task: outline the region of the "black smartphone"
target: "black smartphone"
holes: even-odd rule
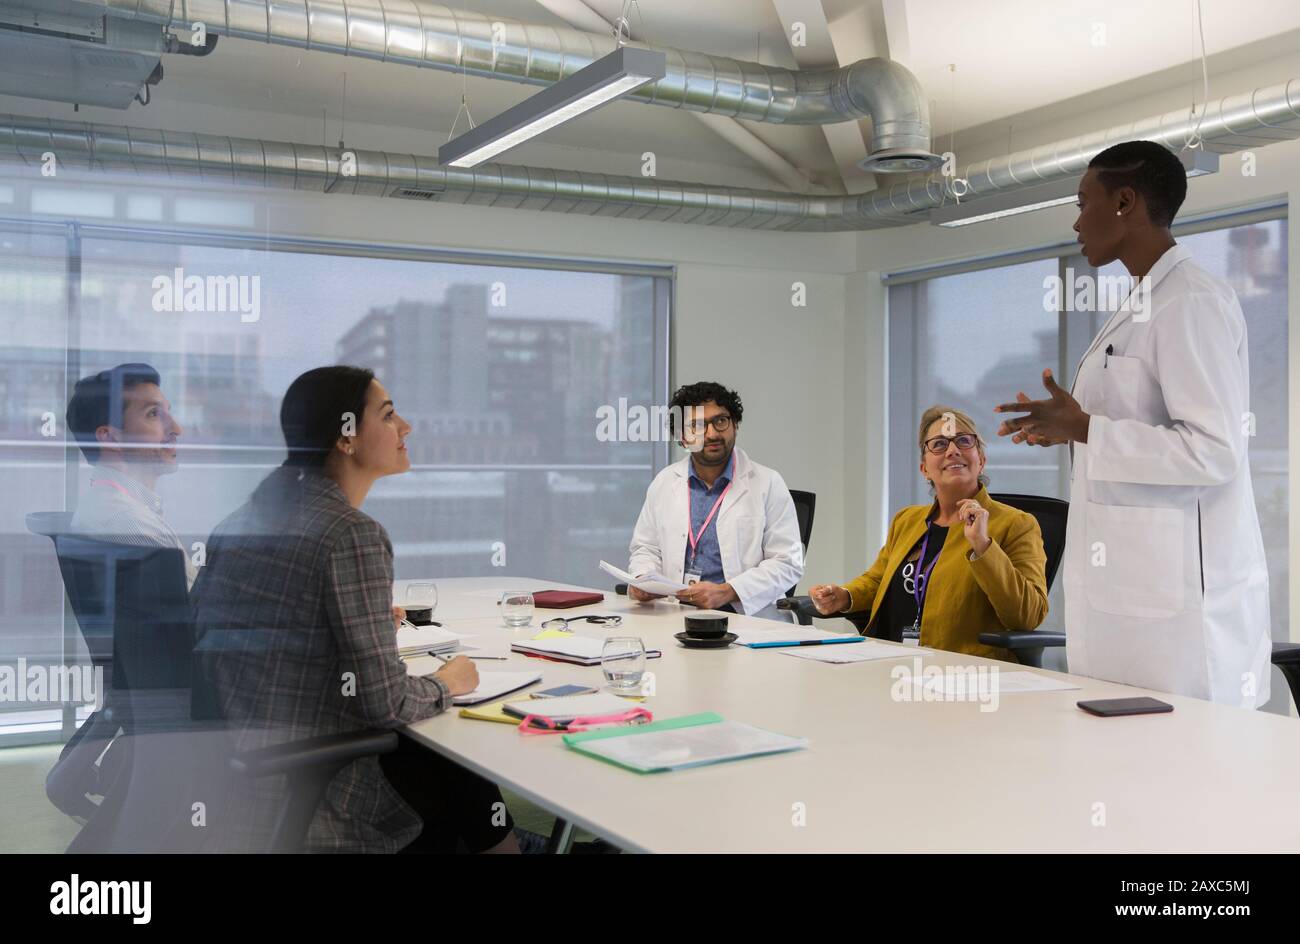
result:
[[[1104,717],[1140,714],[1173,712],[1173,705],[1148,697],[1131,697],[1076,702],[1078,707],[1091,714]]]

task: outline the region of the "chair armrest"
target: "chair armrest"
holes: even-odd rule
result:
[[[1272,648],[1271,661],[1273,665],[1282,666],[1300,666],[1300,643],[1274,642]]]
[[[1064,633],[1049,631],[1000,631],[981,633],[978,637],[979,642],[985,645],[1003,648],[1014,651],[1020,650],[1051,647],[1060,647],[1066,645],[1066,637]]]
[[[870,614],[864,611],[824,614],[820,612],[811,600],[810,596],[804,595],[781,598],[776,601],[776,607],[781,610],[788,610],[807,617],[821,619],[835,619],[839,618],[852,620],[856,617],[868,618]]]
[[[295,741],[250,751],[233,756],[229,761],[233,770],[252,779],[316,768],[340,769],[353,761],[367,756],[390,753],[398,748],[398,734],[390,730],[364,730]]]

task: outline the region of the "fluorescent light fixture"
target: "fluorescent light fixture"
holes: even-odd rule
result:
[[[472,167],[644,85],[664,78],[666,74],[666,55],[662,52],[635,47],[624,46],[452,140],[439,148],[440,164],[457,167]]]
[[[1052,182],[945,206],[931,210],[929,215],[930,223],[948,228],[1007,217],[1075,202],[1081,175]],[[1220,155],[1199,149],[1182,151],[1176,155],[1183,164],[1189,178],[1218,172]]]

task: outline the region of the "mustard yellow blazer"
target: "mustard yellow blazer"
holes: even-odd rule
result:
[[[1048,611],[1048,591],[1045,575],[1046,557],[1038,524],[1033,515],[991,499],[982,486],[975,499],[989,511],[988,531],[992,544],[974,561],[967,559],[972,550],[959,523],[952,525],[929,579],[920,628],[921,646],[1015,662],[1010,650],[982,645],[977,638],[980,633],[1000,630],[1034,630],[1043,622]],[[887,541],[869,570],[844,586],[851,596],[850,612],[871,612],[866,634],[872,634],[884,597],[897,571],[926,531],[926,520],[938,504],[909,506],[897,513],[890,525]]]

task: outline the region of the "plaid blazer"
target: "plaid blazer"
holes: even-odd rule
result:
[[[219,525],[208,542],[207,559],[192,590],[198,658],[239,750],[364,728],[394,728],[435,715],[452,705],[449,689],[436,677],[410,677],[398,656],[392,613],[392,545],[381,524],[350,505],[338,485],[321,473],[281,466],[260,485],[250,500]],[[419,835],[422,821],[386,780],[376,757],[350,763],[331,781],[308,832],[307,851],[395,852]],[[212,831],[216,848],[264,848],[285,788],[281,778],[266,778],[266,782],[236,782],[223,827]]]

